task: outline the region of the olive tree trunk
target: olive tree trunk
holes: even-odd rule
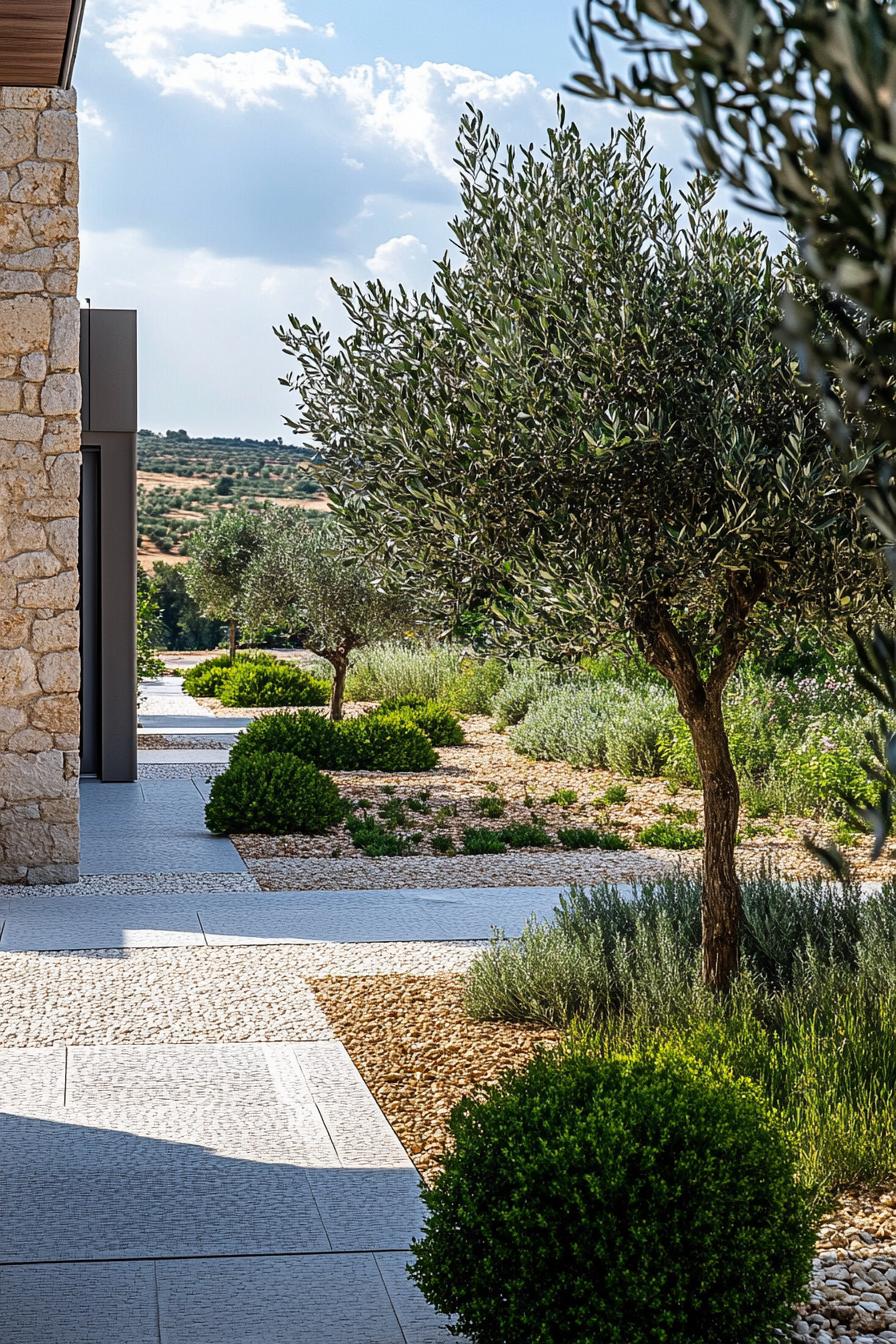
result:
[[[702,780],[704,811],[703,891],[701,912],[703,977],[706,984],[716,991],[727,992],[738,970],[742,903],[741,889],[735,863],[735,848],[739,816],[740,794],[737,776],[732,762],[719,694],[707,696],[702,706],[689,708],[686,717],[693,741]]]
[[[235,661],[237,646],[237,626],[235,620],[229,620],[229,653],[231,664]]]
[[[343,707],[346,677],[348,668],[348,658],[331,658],[334,668],[334,677],[332,687],[330,705],[330,719],[338,722],[343,716]]]

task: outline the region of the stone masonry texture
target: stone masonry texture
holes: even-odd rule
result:
[[[78,265],[78,143],[74,92],[56,89],[0,88],[0,882],[54,883],[77,880],[79,852],[78,805],[79,700],[78,547],[80,452],[79,306],[76,296]]]

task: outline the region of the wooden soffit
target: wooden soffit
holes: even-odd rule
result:
[[[84,0],[0,0],[0,86],[68,87],[71,78],[83,10]]]

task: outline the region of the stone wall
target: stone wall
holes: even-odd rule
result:
[[[0,88],[0,882],[60,882],[78,879],[79,620],[77,615],[80,454],[79,306],[76,296],[78,261],[78,151],[74,93],[56,89]]]

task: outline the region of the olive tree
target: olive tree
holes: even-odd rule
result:
[[[704,793],[703,959],[706,982],[723,989],[736,971],[741,900],[734,858],[740,796],[724,723],[723,691],[749,647],[782,626],[854,612],[859,576],[876,575],[854,499],[834,466],[820,419],[805,402],[797,369],[776,338],[782,277],[762,235],[714,210],[712,181],[698,176],[676,197],[665,170],[653,171],[642,125],[632,122],[601,147],[589,146],[562,116],[544,152],[501,150],[498,136],[471,110],[458,139],[462,210],[451,227],[458,258],[444,257],[427,292],[338,286],[351,333],[334,346],[321,324],[291,318],[280,339],[299,364],[289,380],[299,399],[294,428],[312,439],[322,457],[322,475],[345,523],[435,610],[444,602],[449,626],[532,653],[579,655],[614,645],[637,650],[670,682],[695,744]]]
[[[687,115],[697,149],[707,169],[724,177],[752,207],[783,215],[797,238],[801,265],[816,283],[813,291],[784,306],[783,333],[815,384],[834,449],[886,544],[896,546],[896,504],[892,490],[896,434],[896,269],[893,264],[896,233],[896,11],[891,0],[718,0],[706,5],[685,0],[589,0],[577,16],[578,43],[591,68],[574,77],[576,92]],[[893,824],[896,765],[896,635],[880,627],[869,640],[856,639],[861,681],[886,712],[873,743],[878,763],[868,771],[879,787],[878,806],[858,809],[875,831],[874,854],[879,854]],[[608,71],[603,55],[612,41],[631,59],[625,76]]]
[[[190,559],[186,575],[187,591],[206,616],[227,623],[229,632],[229,653],[232,662],[236,655],[237,631],[247,570],[257,550],[264,527],[265,512],[240,507],[232,510],[212,513],[190,537]]]
[[[411,606],[403,593],[382,588],[360,552],[356,539],[330,519],[311,525],[299,510],[277,508],[268,512],[259,545],[244,576],[240,609],[246,626],[274,625],[285,630],[334,667],[329,716],[336,721],[342,718],[346,676],[352,652],[375,641],[402,635],[414,624]]]

